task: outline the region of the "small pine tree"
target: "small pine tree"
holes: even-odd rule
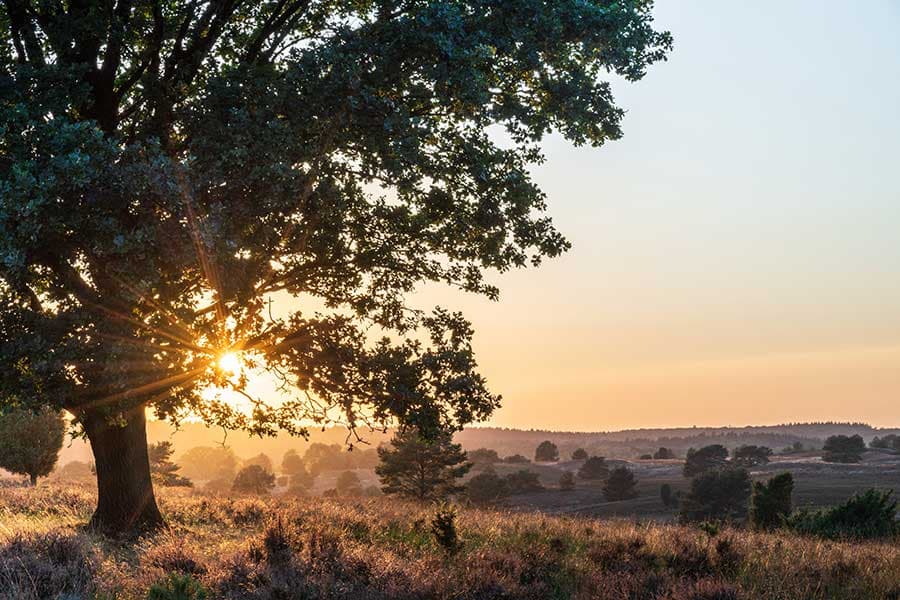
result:
[[[435,539],[448,555],[455,555],[459,550],[461,545],[456,526],[456,512],[452,506],[445,504],[439,507],[434,518],[431,523],[431,532]]]
[[[576,480],[574,474],[569,471],[565,471],[561,476],[559,482],[559,487],[561,491],[571,491],[575,489],[576,485]]]
[[[604,498],[608,501],[619,501],[633,498],[638,495],[635,489],[637,481],[632,470],[625,467],[617,467],[611,471],[603,489]]]
[[[540,443],[537,447],[535,453],[535,462],[557,462],[559,459],[559,454],[557,446],[552,441],[547,440]]]
[[[271,489],[275,487],[275,475],[267,471],[261,466],[257,464],[252,464],[241,469],[237,474],[232,485],[233,491],[247,493],[251,493],[261,495],[265,495],[269,493]]]
[[[783,473],[773,477],[766,482],[753,482],[750,509],[750,522],[755,528],[767,530],[774,529],[782,526],[791,513],[791,496],[793,488],[793,479],[791,473]]]
[[[170,441],[163,441],[148,446],[148,454],[150,463],[151,475],[154,483],[166,487],[193,487],[192,481],[177,472],[182,468],[171,460],[174,450]]]
[[[592,456],[585,461],[578,470],[578,477],[587,480],[602,480],[607,478],[609,474],[609,468],[605,461],[605,457]]]
[[[152,585],[149,590],[147,596],[147,600],[206,600],[207,594],[202,585],[191,576],[186,574],[170,573],[166,580]]]
[[[65,434],[65,422],[60,412],[46,407],[36,411],[21,409],[15,409],[5,413],[0,413],[0,467],[14,473],[28,476],[32,485],[36,485],[38,478],[48,476],[55,467]]]
[[[389,447],[380,447],[378,451],[381,461],[375,470],[382,483],[382,491],[386,494],[396,494],[423,501],[442,499],[459,492],[464,488],[456,483],[470,470],[471,466],[461,446],[452,442],[451,433],[441,433],[433,441],[424,440],[414,429],[396,435]]]

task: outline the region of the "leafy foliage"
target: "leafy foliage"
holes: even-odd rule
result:
[[[0,411],[0,467],[13,473],[28,475],[33,485],[41,477],[49,475],[54,469],[64,440],[66,424],[59,411],[48,407],[41,407],[34,411],[28,408],[15,408],[4,413]]]
[[[866,450],[866,446],[862,437],[858,434],[853,436],[839,435],[829,436],[823,446],[823,455],[822,457],[825,462],[846,463],[857,463],[861,461],[861,456]]]
[[[690,448],[687,453],[683,471],[684,477],[692,477],[698,474],[711,470],[725,468],[729,454],[727,448],[719,444],[714,444],[703,447],[698,450]]]
[[[743,519],[747,514],[747,504],[751,491],[751,482],[748,472],[742,468],[730,468],[705,471],[692,479],[690,490],[680,501],[680,519],[684,522],[694,522],[712,520],[730,521]]]
[[[549,440],[545,440],[538,445],[535,451],[535,462],[555,462],[559,460],[559,454],[557,446]]]
[[[605,457],[591,456],[581,466],[578,471],[578,477],[583,479],[592,480],[601,480],[606,479],[609,475],[609,467],[605,461]]]
[[[792,511],[792,503],[791,496],[793,489],[793,476],[789,473],[782,473],[771,478],[766,482],[757,481],[753,483],[749,515],[750,522],[755,528],[767,530],[778,528],[785,524]]]
[[[614,469],[610,472],[603,489],[604,498],[608,501],[618,501],[631,499],[637,496],[636,486],[637,481],[632,470],[626,467],[622,466]]]
[[[235,491],[260,495],[265,495],[269,493],[271,489],[275,487],[275,476],[258,464],[252,464],[241,469],[236,475],[231,488]]]
[[[800,533],[818,536],[831,539],[872,539],[894,536],[900,529],[897,523],[897,501],[892,499],[892,490],[882,490],[870,489],[863,493],[855,495],[844,503],[834,507],[815,511],[805,510],[798,511],[789,520],[790,527]]]
[[[460,445],[452,443],[452,436],[448,433],[439,434],[434,440],[425,440],[413,429],[397,434],[391,442],[391,448],[382,447],[377,450],[382,461],[375,469],[382,482],[382,491],[386,494],[397,494],[423,501],[431,501],[445,498],[464,489],[456,482],[470,470],[471,464],[467,462],[467,456]]]
[[[171,460],[174,450],[170,441],[163,441],[155,444],[151,444],[148,449],[151,472],[154,483],[168,487],[191,487],[194,485],[189,479],[177,473],[182,468]]]

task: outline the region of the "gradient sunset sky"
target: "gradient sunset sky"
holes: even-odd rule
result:
[[[628,110],[624,139],[600,149],[573,148],[557,137],[546,140],[547,163],[534,172],[549,197],[550,213],[574,246],[568,254],[541,267],[495,278],[503,294],[497,303],[436,288],[423,291],[416,303],[463,309],[477,329],[476,346],[483,373],[505,402],[489,424],[504,426],[588,430],[684,425],[736,425],[818,420],[859,420],[882,426],[900,426],[900,6],[893,2],[742,2],[659,0],[656,12],[658,25],[673,32],[676,47],[669,61],[655,66],[639,84],[616,83],[618,102]]]

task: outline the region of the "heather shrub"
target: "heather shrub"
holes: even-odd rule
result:
[[[166,580],[152,585],[147,596],[147,600],[206,600],[207,596],[206,591],[199,582],[189,575],[182,575],[175,573],[171,573]]]
[[[95,591],[95,578],[99,563],[94,554],[87,546],[84,539],[72,534],[51,532],[46,534],[16,535],[0,547],[0,600],[42,600],[62,597],[91,598]]]
[[[872,539],[889,537],[898,534],[897,513],[897,501],[891,499],[892,491],[885,491],[870,489],[863,493],[855,495],[842,504],[829,508],[812,511],[808,510],[799,511],[789,519],[789,525],[796,532],[832,539]]]

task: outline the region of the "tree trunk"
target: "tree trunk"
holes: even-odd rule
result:
[[[90,442],[95,461],[98,489],[98,505],[90,523],[91,527],[110,535],[119,536],[162,526],[164,521],[155,501],[151,479],[148,453],[144,407],[140,406],[126,414],[122,423],[109,423],[105,415],[98,411],[86,412],[81,419]]]
[[[35,474],[31,474],[29,475],[30,479],[30,482],[32,487],[36,487],[38,478],[39,477]]]

